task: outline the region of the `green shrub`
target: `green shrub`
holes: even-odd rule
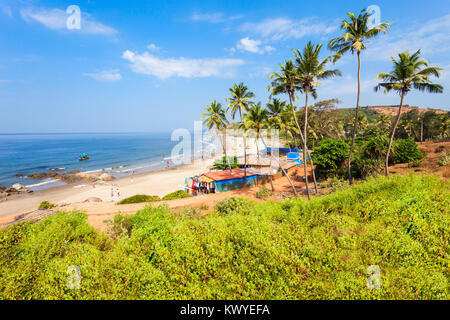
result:
[[[416,160],[415,160],[409,163],[408,166],[408,167],[412,168],[416,168],[421,166],[422,165],[422,161],[418,159]]]
[[[39,206],[38,209],[38,210],[42,210],[51,209],[55,207],[56,207],[56,205],[52,203],[51,203],[48,201],[42,201]]]
[[[317,172],[318,176],[326,177],[338,175],[342,169],[343,166],[348,157],[350,147],[345,141],[327,138],[320,141],[314,149],[313,157],[314,163],[317,167]]]
[[[378,136],[373,136],[359,142],[358,143],[355,149],[354,158],[352,162],[352,177],[359,178],[365,179],[376,176],[382,172],[385,167],[385,158],[389,142],[388,137]],[[391,152],[390,159],[392,156]]]
[[[115,215],[112,221],[108,221],[108,229],[110,236],[114,239],[118,238],[119,236],[124,235],[130,236],[131,235],[131,231],[133,227],[133,218],[134,217],[126,215],[119,214]]]
[[[119,205],[128,204],[138,203],[151,202],[158,201],[162,200],[157,196],[143,195],[135,195],[128,198],[122,200],[118,203]]]
[[[407,163],[423,159],[425,156],[425,154],[421,152],[417,143],[411,138],[406,139],[402,139],[394,140],[393,145],[393,151],[392,149],[393,156],[392,161],[394,164],[401,163]]]
[[[166,195],[161,199],[164,200],[172,200],[179,199],[183,198],[192,197],[193,195],[187,193],[187,192],[183,190],[179,190],[174,192],[173,192]]]
[[[445,166],[449,164],[450,162],[450,153],[443,151],[444,152],[440,153],[438,163],[441,166]]]
[[[226,199],[221,201],[216,204],[214,208],[216,213],[220,214],[221,215],[229,215],[235,213],[244,214],[248,214],[252,211],[253,206],[251,201],[245,198],[237,197],[231,197],[233,198]]]
[[[273,192],[263,185],[259,188],[259,190],[256,195],[257,198],[259,199],[263,199],[269,197],[273,195]]]

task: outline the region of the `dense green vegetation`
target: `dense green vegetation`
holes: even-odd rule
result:
[[[132,216],[116,218],[114,240],[88,226],[84,213],[59,214],[36,223],[24,223],[0,230],[0,297],[6,299],[280,299],[449,299],[450,189],[449,183],[430,176],[412,175],[373,179],[308,202],[296,198],[281,202],[254,203],[244,199],[234,198],[217,205],[216,212],[202,217],[184,214],[175,217],[166,207],[146,208]],[[368,268],[375,264],[381,269],[381,288],[371,290],[366,286]],[[68,289],[68,266],[79,266],[81,273],[81,290]]]
[[[164,200],[172,200],[185,198],[194,196],[192,195],[187,193],[187,192],[183,190],[179,190],[174,192],[173,192],[166,195],[161,199]]]
[[[379,175],[384,168],[383,157],[385,156],[389,140],[386,136],[368,136],[357,139],[355,145],[355,156],[352,167],[352,173],[354,177],[361,178]],[[314,157],[317,167],[318,176],[323,178],[334,177],[342,177],[346,178],[345,166],[345,162],[348,156],[350,146],[348,141],[341,139],[323,138],[317,145],[314,153]],[[390,164],[405,163],[410,163],[414,165],[420,162],[426,155],[420,151],[418,144],[412,138],[395,140],[392,148],[392,152],[390,156]]]
[[[273,192],[266,187],[267,186],[261,185],[263,186],[260,186],[259,190],[256,194],[256,197],[259,199],[265,199],[265,198],[273,196]]]
[[[419,166],[423,157],[414,141],[397,143],[395,139],[400,137],[404,139],[410,138],[416,141],[427,139],[444,139],[450,137],[449,112],[445,114],[432,111],[423,112],[413,108],[402,118],[402,107],[406,107],[405,100],[409,93],[413,90],[431,93],[443,93],[443,86],[432,81],[441,76],[443,69],[432,65],[422,57],[420,49],[413,53],[406,50],[391,58],[392,68],[389,73],[383,72],[377,75],[378,82],[374,89],[385,93],[396,92],[400,97],[396,118],[382,114],[377,114],[374,110],[360,107],[361,83],[361,53],[370,48],[370,40],[388,32],[392,24],[380,21],[375,27],[370,24],[370,13],[363,9],[358,15],[348,12],[347,17],[340,24],[341,36],[330,40],[327,46],[334,54],[324,57],[321,53],[322,44],[308,41],[302,49],[292,49],[293,57],[280,64],[278,70],[270,75],[269,100],[265,106],[255,100],[256,96],[244,83],[235,84],[229,89],[231,96],[225,100],[230,102],[225,109],[216,99],[206,106],[206,112],[201,115],[207,128],[221,131],[223,152],[227,160],[225,137],[227,128],[240,129],[244,131],[243,148],[245,155],[247,145],[246,140],[247,136],[253,136],[258,150],[258,140],[263,140],[264,136],[263,129],[277,129],[286,140],[285,146],[302,149],[303,159],[309,163],[315,192],[317,192],[317,176],[343,176],[352,186],[354,178],[365,178],[379,174],[384,169],[385,175],[389,177],[389,164],[407,162],[411,166]],[[335,64],[342,56],[349,53],[355,54],[358,67],[356,88],[357,96],[354,112],[348,109],[337,110],[336,106],[342,102],[338,98],[313,102],[310,101],[319,99],[322,81],[344,75],[339,69],[331,69],[331,63]],[[317,146],[322,149],[322,156],[325,150],[335,153],[330,156],[321,157],[320,153],[311,153]],[[230,123],[226,115],[229,111],[233,120],[239,111],[239,123]],[[294,185],[286,173],[294,196],[298,195]],[[310,199],[309,179],[305,179],[306,193]],[[222,169],[226,166],[224,161],[215,168]],[[371,156],[365,147],[376,150]],[[396,144],[399,154],[392,155]],[[300,108],[296,105],[303,96],[305,101],[300,103]],[[347,160],[342,162],[342,154],[346,154]],[[327,137],[337,141],[329,140],[321,144]],[[304,177],[308,166],[304,165]],[[281,100],[280,96],[284,96],[287,100]],[[395,157],[399,162],[391,162]]]
[[[161,200],[159,196],[143,195],[135,195],[128,198],[122,200],[118,203],[119,205],[126,204],[140,203],[149,202],[159,201]]]

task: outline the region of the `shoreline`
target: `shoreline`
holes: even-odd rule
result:
[[[156,195],[162,197],[167,194],[180,189],[184,184],[185,178],[209,171],[209,167],[213,164],[217,157],[213,157],[205,160],[196,160],[189,164],[183,164],[176,166],[123,176],[109,182],[80,182],[67,184],[33,192],[29,194],[20,194],[11,196],[6,200],[0,202],[0,225],[2,221],[1,217],[22,214],[36,210],[42,201],[47,201],[62,206],[78,203],[82,203],[91,198],[97,198],[101,199],[103,203],[114,203],[131,196],[138,194]],[[114,196],[111,198],[111,189],[114,189]],[[117,195],[117,190],[120,192],[120,196]]]
[[[79,181],[32,192],[27,194],[20,194],[9,196],[6,200],[0,201],[0,224],[5,223],[5,219],[9,219],[16,215],[27,213],[37,210],[39,205],[43,201],[48,201],[55,204],[59,207],[72,207],[85,202],[90,198],[95,204],[114,204],[126,198],[139,194],[154,195],[162,197],[172,192],[182,189],[185,185],[185,178],[208,172],[215,161],[222,158],[223,154],[220,152],[209,154],[205,158],[195,157],[190,164],[173,165],[169,168],[158,168],[139,172],[130,168],[125,169],[135,173],[119,176],[113,181]],[[243,142],[241,137],[236,137],[231,134],[227,136],[227,152],[229,156],[240,156],[243,151]],[[257,154],[257,147],[255,143],[247,144],[247,156]],[[146,168],[152,168],[152,163],[142,166]]]

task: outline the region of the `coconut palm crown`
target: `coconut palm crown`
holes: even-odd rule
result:
[[[200,119],[206,118],[204,121],[205,126],[210,130],[214,128],[214,129],[219,130],[223,129],[228,123],[225,110],[221,107],[223,106],[215,100],[209,104],[206,108],[207,112],[201,115]]]
[[[370,29],[369,22],[370,15],[364,8],[357,17],[352,13],[346,13],[350,19],[349,21],[343,20],[340,27],[343,32],[343,36],[332,39],[328,44],[329,49],[336,52],[334,56],[334,61],[338,60],[344,53],[351,52],[353,55],[355,52],[360,53],[361,51],[366,49],[365,42],[369,39],[373,38],[382,33],[386,33],[388,28],[392,25],[390,23],[382,22]]]
[[[426,91],[430,93],[442,93],[443,89],[442,85],[431,83],[430,76],[440,77],[442,68],[434,67],[430,66],[428,61],[420,57],[420,49],[411,55],[408,51],[399,54],[399,59],[391,58],[395,68],[389,73],[379,73],[377,77],[383,82],[378,84],[374,89],[376,92],[384,88],[384,93],[395,91],[400,95],[409,93],[413,88],[420,91]]]
[[[227,101],[229,101],[228,108],[231,109],[231,116],[234,121],[235,116],[238,111],[241,119],[242,119],[242,112],[247,112],[248,106],[252,103],[251,98],[255,97],[254,93],[250,91],[244,83],[237,84],[239,85],[234,84],[229,90],[232,96],[231,98],[227,98]]]
[[[342,72],[336,69],[328,70],[326,68],[327,64],[331,62],[331,56],[321,60],[319,58],[320,51],[323,45],[321,44],[315,44],[308,42],[302,52],[299,50],[292,50],[295,56],[296,66],[296,73],[295,77],[298,85],[302,90],[302,91],[311,93],[314,98],[317,98],[316,86],[322,85],[315,80],[323,80],[333,78],[337,76],[342,76]]]
[[[431,82],[430,77],[431,76],[439,77],[443,69],[436,67],[429,66],[428,61],[420,57],[420,49],[411,55],[408,51],[399,54],[399,59],[397,60],[391,57],[394,67],[391,73],[381,73],[376,77],[382,81],[374,88],[376,92],[384,88],[384,93],[394,91],[398,93],[401,98],[397,116],[393,125],[385,161],[385,173],[389,178],[389,169],[388,164],[389,156],[396,129],[400,120],[401,116],[404,99],[407,93],[414,89],[431,93],[443,93],[443,86]]]

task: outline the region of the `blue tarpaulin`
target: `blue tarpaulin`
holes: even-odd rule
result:
[[[259,152],[263,153],[265,152],[272,151],[274,149],[278,149],[279,151],[288,152],[286,153],[291,152],[301,152],[302,150],[303,149],[291,148],[275,148],[269,147],[266,149],[264,149]]]

